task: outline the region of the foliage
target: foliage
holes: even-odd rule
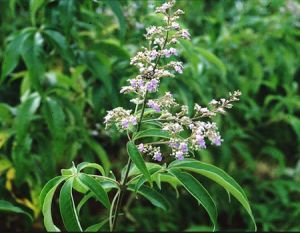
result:
[[[83,161],[94,162],[101,164],[107,177],[111,168],[117,176],[126,159],[124,147],[126,139],[113,132],[107,133],[102,123],[105,112],[113,107],[128,105],[128,100],[116,94],[133,72],[129,64],[129,57],[134,54],[143,38],[144,28],[159,21],[152,13],[152,1],[100,1],[75,1],[71,0],[47,1],[0,1],[0,9],[7,9],[0,13],[0,57],[1,65],[0,106],[0,200],[19,215],[0,213],[3,229],[18,229],[22,221],[27,228],[41,229],[41,224],[30,225],[28,214],[40,223],[43,210],[38,200],[39,194],[46,182],[54,177],[61,168],[70,167],[73,160],[77,164]],[[162,81],[162,92],[172,89],[176,99],[191,107],[196,103],[206,104],[214,97],[222,96],[229,90],[240,89],[243,95],[235,110],[218,123],[224,139],[222,147],[195,153],[196,158],[206,163],[216,165],[226,171],[243,187],[248,198],[259,230],[299,230],[299,167],[299,143],[300,139],[299,98],[299,6],[297,2],[280,0],[270,1],[259,0],[247,1],[178,1],[177,6],[189,13],[183,16],[182,24],[189,28],[193,38],[191,42],[181,43],[185,71],[178,79]],[[152,208],[139,197],[129,212],[124,212],[128,220],[120,222],[123,230],[203,230],[210,229],[210,219],[203,209],[193,207],[195,203],[184,189],[180,189],[181,198],[177,199],[173,188],[165,185],[163,180],[172,179],[167,175],[161,175],[162,194],[167,195],[171,210],[167,216],[157,209]],[[219,212],[217,229],[252,229],[252,224],[234,200],[229,203],[223,198],[226,192],[196,174],[196,178],[209,190]],[[81,218],[85,229],[100,220],[101,211],[92,205],[81,205]],[[153,201],[158,207],[167,208],[166,203]],[[74,197],[76,204],[78,199],[77,193]],[[102,224],[98,224],[94,229],[100,228]]]

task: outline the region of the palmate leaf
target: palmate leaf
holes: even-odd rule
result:
[[[63,220],[63,222],[67,231],[82,231],[82,230],[76,210],[73,198],[72,192],[72,188],[74,180],[74,177],[70,177],[65,183],[62,188],[60,192],[59,201],[59,205],[61,216]]]
[[[208,214],[215,228],[217,221],[217,210],[214,202],[207,190],[203,187],[201,183],[191,175],[189,173],[183,172],[182,172],[178,169],[170,169],[169,172],[178,179],[188,192],[193,196],[194,196],[197,201],[204,207]]]
[[[130,140],[127,144],[127,150],[128,154],[133,162],[136,166],[150,183],[151,183],[151,177],[149,172],[145,164],[145,162],[138,150],[134,143],[131,141]]]
[[[243,190],[242,189],[233,178],[228,175],[227,173],[220,169],[212,165],[208,164],[192,159],[186,159],[182,161],[175,161],[170,164],[168,168],[171,169],[175,168],[183,170],[195,172],[207,177],[208,178],[214,181],[223,187],[239,201],[245,209],[250,216],[253,222],[256,231],[256,225],[255,220],[253,215],[247,198]]]

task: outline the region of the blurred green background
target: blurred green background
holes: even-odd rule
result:
[[[147,26],[159,24],[162,19],[153,13],[154,7],[164,1],[120,0],[0,0],[0,62],[1,66],[0,99],[0,231],[28,230],[39,231],[43,229],[40,205],[38,197],[42,187],[49,179],[60,173],[60,169],[70,167],[72,162],[88,161],[102,163],[106,169],[112,169],[118,176],[127,159],[125,148],[126,138],[118,134],[104,130],[103,119],[106,111],[118,106],[130,108],[129,97],[119,94],[120,87],[137,72],[129,64],[129,60],[145,43],[143,35]],[[216,119],[225,143],[219,148],[210,148],[195,155],[198,159],[218,166],[228,172],[245,189],[260,231],[300,231],[300,99],[299,92],[300,70],[300,2],[295,0],[206,0],[178,0],[176,6],[186,12],[181,21],[182,25],[189,29],[193,39],[188,42],[182,41],[179,46],[180,58],[184,63],[185,71],[175,79],[164,79],[161,86],[161,93],[170,90],[178,101],[191,107],[196,103],[206,105],[211,99],[226,96],[229,91],[241,90],[242,98],[227,115]],[[178,200],[173,189],[166,186],[163,191],[173,205],[167,214],[153,207],[144,199],[133,200],[126,218],[120,221],[121,229],[129,231],[137,230],[192,231],[211,230],[209,218],[201,207],[195,208],[197,202],[183,192]],[[219,214],[218,221],[220,230],[252,230],[251,221],[237,201],[228,199],[225,190],[199,177],[216,201]],[[84,224],[89,225],[99,220],[104,211],[91,203],[82,209],[81,219]],[[57,207],[52,209],[57,212],[56,221],[62,227]]]

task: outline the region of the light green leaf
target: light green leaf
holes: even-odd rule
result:
[[[59,176],[61,177],[56,177],[49,181],[44,187],[41,192],[40,197],[40,202],[42,207],[42,211],[44,218],[44,224],[47,231],[54,232],[59,232],[60,230],[54,223],[52,217],[51,208],[52,210],[52,200],[55,192],[59,184],[65,180],[67,178]]]
[[[105,176],[105,172],[102,166],[96,163],[84,162],[80,163],[77,167],[77,172],[79,172],[84,169],[87,168],[93,168],[98,170],[101,174],[101,175]]]
[[[133,140],[136,140],[141,138],[150,137],[154,137],[170,139],[171,136],[170,135],[168,132],[158,129],[152,128],[154,129],[149,129],[142,131],[139,132],[133,136]]]
[[[247,198],[243,190],[242,189],[233,178],[228,175],[227,173],[220,169],[212,165],[208,164],[192,159],[186,159],[182,161],[176,161],[172,162],[169,166],[169,169],[176,168],[184,170],[190,171],[201,174],[214,181],[223,187],[235,197],[242,205],[250,216],[254,224],[256,231],[256,226],[254,218]]]
[[[150,183],[151,183],[151,178],[148,170],[145,164],[145,162],[135,145],[132,141],[129,141],[127,144],[127,150],[128,154],[133,162],[136,166]]]
[[[106,208],[110,208],[110,202],[107,194],[100,184],[100,183],[91,177],[85,174],[79,174],[79,178],[82,182],[85,185],[93,192],[96,197]]]
[[[203,187],[201,183],[191,175],[185,172],[181,172],[180,170],[176,169],[170,169],[169,172],[176,177],[191,195],[194,196],[197,201],[204,207],[208,214],[214,226],[214,231],[217,223],[217,210],[214,202],[207,190]]]
[[[74,178],[72,177],[65,182],[60,192],[59,201],[59,205],[60,211],[65,227],[67,231],[78,231],[82,232],[82,228],[79,221],[74,202],[72,193],[72,189]]]

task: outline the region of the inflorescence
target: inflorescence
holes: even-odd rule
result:
[[[183,74],[183,66],[182,62],[173,60],[178,56],[178,51],[175,47],[179,39],[183,39],[190,40],[190,35],[187,29],[182,29],[176,21],[184,13],[181,9],[171,12],[176,0],[172,0],[156,8],[155,13],[163,15],[164,26],[151,26],[146,29],[145,37],[149,42],[149,46],[136,54],[131,60],[130,64],[134,66],[139,70],[139,74],[134,78],[128,80],[129,85],[121,88],[121,93],[131,93],[135,97],[130,101],[136,104],[134,112],[118,107],[108,112],[105,119],[106,128],[115,125],[120,132],[131,131],[138,125],[140,115],[139,111],[145,101],[147,107],[154,112],[149,116],[155,116],[155,118],[144,117],[141,122],[153,122],[160,126],[162,130],[168,132],[170,136],[170,140],[139,144],[138,149],[142,154],[149,155],[156,161],[162,161],[162,154],[159,146],[165,145],[169,146],[171,150],[171,155],[177,159],[181,160],[189,156],[189,152],[207,148],[207,139],[213,145],[220,146],[223,140],[220,135],[216,123],[210,120],[219,113],[223,114],[232,107],[232,103],[239,100],[241,92],[237,91],[229,94],[229,99],[212,100],[206,108],[195,103],[194,110],[194,115],[190,118],[188,107],[185,105],[180,106],[175,100],[170,92],[166,92],[164,96],[154,99],[148,99],[148,94],[157,92],[162,78],[173,78],[176,73]],[[189,131],[189,137],[184,138],[180,135],[184,131]],[[162,58],[165,62],[161,62]]]

